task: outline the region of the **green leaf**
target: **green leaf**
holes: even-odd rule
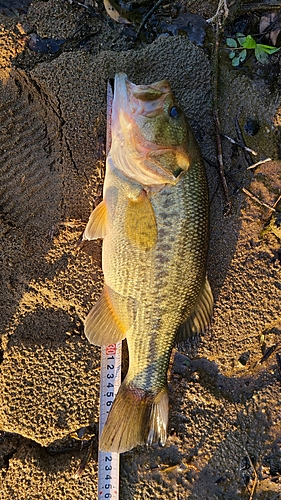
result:
[[[243,63],[246,58],[247,52],[245,48],[244,50],[242,50],[240,54],[235,57],[232,58],[232,65],[235,66],[239,66],[240,63]]]
[[[240,62],[240,56],[236,56],[238,57],[234,57],[232,60],[232,66],[239,66]]]
[[[261,62],[265,62],[266,61],[268,57],[266,53],[262,47],[260,47],[260,43],[259,45],[258,43],[255,49],[255,54],[257,61]]]
[[[241,45],[239,46],[243,46],[243,44],[246,38],[244,34],[242,33],[237,33],[236,35],[238,42]]]
[[[255,41],[251,35],[248,35],[245,39],[242,44],[243,47],[249,49],[255,49],[257,45],[256,41]]]
[[[230,59],[233,59],[235,57],[236,53],[233,51],[232,50],[229,54]]]
[[[246,59],[247,52],[246,49],[245,49],[241,51],[239,58],[241,63]]]
[[[272,54],[278,51],[281,47],[278,48],[274,47],[261,44],[258,44],[256,45],[266,53],[268,54]]]
[[[226,41],[227,46],[232,48],[236,48],[237,47],[237,43],[236,40],[235,40],[232,38],[227,38]]]

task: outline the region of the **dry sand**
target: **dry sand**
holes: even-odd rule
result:
[[[125,71],[134,83],[147,83],[167,77],[194,130],[205,158],[215,164],[216,153],[212,111],[211,73],[209,59],[202,49],[195,46],[184,37],[160,37],[150,45],[128,50],[118,45],[120,27],[115,33],[108,19],[85,19],[84,10],[67,3],[51,1],[32,4],[27,15],[21,15],[18,19],[1,16],[1,86],[0,90],[1,152],[1,249],[2,261],[1,310],[2,344],[1,348],[0,429],[1,499],[97,499],[97,438],[99,375],[99,349],[89,345],[83,333],[83,320],[101,290],[103,281],[100,257],[100,243],[91,243],[85,252],[77,252],[76,246],[92,209],[101,199],[105,163],[106,83],[118,71]],[[194,342],[183,350],[191,361],[186,369],[178,355],[171,373],[169,437],[165,447],[139,448],[122,455],[120,499],[235,500],[249,498],[257,475],[254,499],[281,499],[281,428],[280,375],[275,351],[261,364],[263,341],[269,348],[280,342],[281,260],[280,238],[271,232],[261,238],[261,233],[272,212],[241,191],[242,186],[256,195],[261,201],[272,206],[281,192],[280,132],[281,110],[277,95],[263,86],[226,66],[221,76],[220,105],[223,133],[235,137],[235,118],[239,109],[241,127],[248,118],[255,118],[261,125],[257,136],[246,136],[247,144],[258,152],[257,159],[270,156],[277,159],[248,172],[242,150],[224,140],[224,160],[233,182],[229,180],[233,203],[230,215],[224,216],[224,202],[217,169],[207,164],[211,204],[211,238],[208,271],[215,298],[214,324],[199,343]],[[42,37],[66,38],[86,20],[96,27],[95,49],[73,45],[52,56],[32,53],[25,46],[24,33],[34,30]],[[93,455],[82,476],[75,479],[75,473],[87,451],[70,433],[91,424]]]

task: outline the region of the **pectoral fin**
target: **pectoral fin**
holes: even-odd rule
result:
[[[127,331],[130,327],[134,318],[135,310],[135,304],[133,300],[122,297],[106,285],[100,297],[87,316],[85,320],[85,334],[91,344],[100,346],[118,342],[125,338]]]
[[[125,215],[125,231],[129,241],[145,251],[155,246],[157,239],[157,226],[153,207],[145,191],[142,191],[136,200],[129,200]]]
[[[213,297],[212,293],[207,277],[206,277],[204,285],[194,307],[193,311],[187,317],[184,322],[179,328],[175,339],[176,343],[183,342],[184,340],[202,332],[206,329],[210,322],[212,316],[213,310]]]
[[[103,200],[94,210],[91,214],[83,235],[83,240],[92,240],[100,238],[104,238],[106,233],[106,205]]]

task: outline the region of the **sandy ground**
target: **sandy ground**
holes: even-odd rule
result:
[[[134,83],[147,83],[167,77],[194,130],[205,159],[210,188],[211,236],[208,272],[215,299],[213,326],[199,342],[193,342],[182,349],[183,358],[176,353],[170,379],[170,408],[169,437],[165,447],[137,448],[121,456],[120,499],[169,499],[228,500],[248,499],[254,486],[254,499],[281,499],[281,412],[280,391],[281,375],[277,357],[281,328],[281,256],[279,220],[271,220],[272,231],[260,236],[273,213],[280,217],[280,202],[275,213],[243,192],[244,187],[269,206],[273,206],[281,192],[280,132],[281,110],[278,96],[260,80],[254,80],[226,65],[220,77],[220,108],[223,133],[236,138],[235,119],[238,113],[241,128],[250,117],[261,124],[256,136],[245,136],[248,145],[258,152],[253,162],[269,156],[275,159],[249,172],[243,151],[223,139],[224,155],[233,207],[229,215],[224,217],[224,202],[216,162],[215,136],[212,113],[211,67],[208,55],[183,36],[162,36],[149,45],[140,44],[133,49],[120,34],[123,27],[116,26],[107,17],[93,18],[82,8],[67,2],[50,0],[31,4],[27,15],[9,18],[1,15],[0,121],[1,181],[1,330],[0,429],[1,499],[97,499],[97,436],[99,377],[99,349],[89,345],[83,333],[83,320],[102,288],[100,243],[92,243],[85,252],[77,251],[76,246],[92,209],[101,199],[105,163],[106,83],[118,71],[125,71]],[[41,37],[61,39],[70,37],[81,25],[85,26],[86,43],[68,42],[56,54],[37,54],[26,47],[26,33],[36,32]],[[73,437],[74,431],[90,425],[92,439],[83,443]],[[74,475],[91,445],[92,457],[79,479]],[[215,12],[216,1],[202,12],[208,17]],[[266,349],[277,346],[264,361],[260,362]]]

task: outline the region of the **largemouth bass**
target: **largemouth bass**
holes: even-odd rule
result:
[[[197,143],[180,107],[176,104],[168,81],[164,80],[150,85],[136,85],[130,82],[125,74],[116,74],[112,112],[112,144],[107,158],[103,200],[92,213],[84,233],[84,240],[103,238],[102,261],[105,285],[101,296],[85,319],[85,333],[90,343],[100,346],[115,343],[126,337],[129,354],[129,366],[127,374],[114,401],[100,439],[100,448],[104,451],[124,452],[140,444],[158,442],[165,444],[168,421],[168,407],[167,370],[173,344],[204,330],[209,323],[213,307],[213,297],[206,275],[206,262],[208,246],[208,190],[203,162]]]

